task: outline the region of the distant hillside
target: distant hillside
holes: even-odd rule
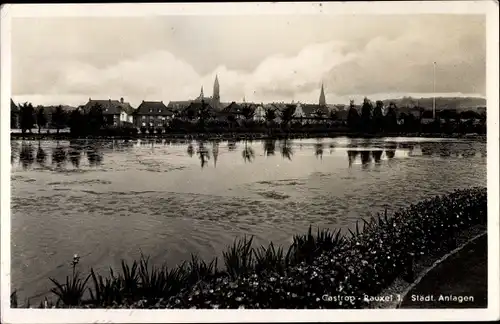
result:
[[[474,109],[479,106],[486,106],[486,99],[477,97],[436,97],[436,109],[452,109],[463,110]],[[433,105],[433,98],[420,98],[404,97],[400,99],[391,99],[383,100],[385,105],[387,105],[391,102],[395,103],[399,107],[405,107],[407,106],[412,107],[418,104],[421,107],[428,109],[432,109]]]

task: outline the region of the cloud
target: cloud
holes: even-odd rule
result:
[[[339,52],[343,46],[336,41],[320,44],[314,44],[306,47],[295,56],[278,55],[267,58],[251,72],[232,70],[222,65],[206,75],[199,75],[190,64],[166,51],[158,51],[144,54],[132,59],[128,59],[104,68],[98,68],[79,61],[51,62],[52,68],[47,62],[41,70],[40,79],[35,76],[31,79],[31,84],[48,95],[67,94],[97,97],[128,97],[136,103],[144,99],[178,100],[193,98],[198,95],[200,86],[204,86],[206,96],[211,94],[215,74],[219,76],[221,87],[221,96],[223,100],[240,100],[245,96],[250,100],[266,101],[275,100],[299,99],[304,92],[309,92],[314,89],[319,90],[324,71],[350,59],[352,55],[344,55]],[[53,82],[49,84],[42,82],[50,70]]]
[[[182,25],[179,17],[169,25],[143,21],[130,29],[129,39],[120,32],[120,23],[114,20],[109,26],[101,19],[99,23],[71,22],[74,31],[60,34],[69,46],[56,37],[48,39],[43,47],[42,41],[28,42],[32,35],[18,31],[13,49],[13,97],[34,98],[42,101],[71,100],[71,104],[82,104],[89,98],[124,98],[137,105],[143,100],[182,100],[196,97],[203,85],[205,95],[211,95],[215,74],[219,76],[222,101],[240,100],[244,97],[249,101],[289,101],[318,102],[321,83],[324,82],[328,103],[346,103],[348,99],[371,95],[421,93],[432,93],[432,62],[437,60],[436,79],[436,91],[442,93],[485,93],[485,20],[453,17],[417,21],[416,18],[398,28],[405,20],[398,17],[397,24],[383,27],[385,19],[381,19],[374,25],[356,18],[356,24],[350,32],[340,33],[342,37],[326,36],[327,32],[315,37],[321,30],[319,23],[308,29],[281,19],[274,30],[266,29],[271,23],[269,16],[258,24],[263,40],[251,33],[253,26],[250,18],[243,19],[242,28],[231,22],[231,27],[238,31],[223,35],[228,25],[221,19],[209,26],[200,23],[199,17]],[[148,37],[155,26],[159,34],[178,45],[157,44]],[[39,26],[44,33],[67,26],[61,23],[47,23]],[[239,33],[250,36],[239,44]],[[74,36],[82,34],[81,42]],[[201,26],[207,26],[204,35]],[[93,39],[90,31],[97,33]],[[277,41],[287,35],[288,39]],[[344,25],[346,20],[338,19]]]

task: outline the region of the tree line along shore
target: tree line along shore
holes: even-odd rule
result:
[[[208,104],[200,103],[195,110],[182,111],[162,122],[161,126],[147,126],[125,121],[119,123],[107,117],[101,104],[96,103],[88,109],[76,109],[68,113],[60,105],[50,114],[50,123],[43,108],[36,109],[29,103],[19,105],[18,119],[19,133],[12,132],[11,137],[42,137],[46,138],[67,137],[109,137],[126,136],[130,137],[165,136],[238,136],[243,135],[247,137],[316,136],[323,134],[330,136],[340,136],[344,135],[366,137],[389,136],[462,136],[466,134],[486,135],[486,112],[479,113],[471,110],[459,112],[447,109],[436,111],[435,115],[430,111],[423,108],[414,108],[420,113],[400,113],[395,104],[390,104],[386,109],[382,101],[372,102],[366,98],[361,106],[357,107],[352,104],[342,118],[340,112],[333,110],[327,113],[319,109],[309,118],[296,117],[296,106],[286,105],[281,109],[267,109],[261,120],[255,120],[255,110],[245,106],[237,112],[220,115],[212,110]],[[38,127],[38,132],[33,132]]]

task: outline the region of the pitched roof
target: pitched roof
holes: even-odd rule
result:
[[[172,109],[183,109],[187,107],[193,101],[189,100],[185,100],[187,101],[170,101],[167,106],[167,108]]]
[[[185,113],[189,111],[197,112],[201,110],[203,104],[205,104],[208,111],[215,112],[215,110],[209,102],[204,102],[204,103],[200,101],[194,101],[190,103],[183,111]]]
[[[116,115],[121,114],[122,110],[128,114],[133,113],[133,109],[128,102],[121,102],[118,100],[110,100],[112,99],[104,100],[97,100],[89,99],[86,105],[85,103],[84,110],[86,111],[90,110],[93,106],[98,105],[102,107],[104,115]]]
[[[315,117],[316,115],[316,111],[320,110],[321,111],[322,111],[325,116],[329,113],[328,107],[322,105],[316,104],[302,104],[301,107],[306,117]]]
[[[137,110],[135,109],[130,105],[131,104],[127,102],[122,104],[122,109],[129,115],[131,115]]]
[[[171,116],[173,113],[172,109],[170,109],[166,106],[164,104],[162,101],[142,101],[142,102],[137,109],[135,113],[138,115],[142,115],[167,116]]]
[[[232,102],[221,111],[224,113],[237,114],[241,114],[242,112],[243,107],[240,105],[234,102]]]

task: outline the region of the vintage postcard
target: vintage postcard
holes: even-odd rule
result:
[[[499,318],[499,131],[499,64],[498,1],[398,2],[98,4],[4,5],[1,9],[1,316],[4,323],[270,322],[398,321],[421,320],[491,320]]]

